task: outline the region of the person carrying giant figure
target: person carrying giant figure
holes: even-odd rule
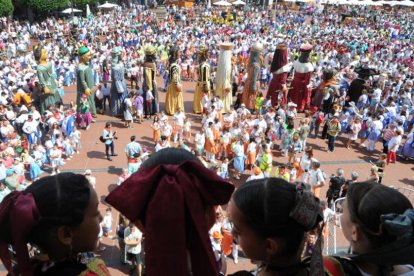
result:
[[[159,105],[157,88],[156,75],[156,48],[152,46],[147,46],[145,50],[145,61],[143,67],[144,71],[143,86],[143,95],[144,101],[148,101],[151,97],[151,104],[144,106],[144,112],[145,116],[153,115],[159,112]]]
[[[295,61],[293,65],[294,71],[294,75],[289,94],[288,94],[292,102],[296,103],[298,112],[302,112],[305,109],[310,109],[310,102],[311,90],[309,86],[314,68],[313,64],[309,61],[309,57],[313,47],[310,44],[306,43],[301,45],[300,50],[301,54],[298,60]]]
[[[112,81],[110,93],[110,103],[111,111],[113,116],[123,116],[124,109],[123,106],[123,102],[128,95],[127,85],[125,79],[125,70],[124,65],[122,59],[122,48],[118,47],[114,47],[112,50],[112,58],[111,75]]]
[[[181,78],[181,72],[179,64],[177,62],[179,58],[179,54],[180,54],[178,46],[175,45],[171,47],[170,52],[169,61],[170,65],[169,70],[169,78],[166,96],[165,105],[165,113],[169,115],[173,115],[180,109],[184,112],[184,105],[182,89]]]
[[[76,101],[78,110],[76,111],[80,113],[81,101],[82,97],[84,94],[87,96],[87,100],[89,104],[90,111],[93,118],[96,118],[96,110],[94,97],[95,97],[95,84],[92,70],[89,64],[91,58],[90,51],[87,47],[83,46],[79,48],[79,64],[77,70],[77,99]]]
[[[199,64],[198,71],[198,78],[195,91],[193,105],[193,113],[199,114],[203,112],[202,100],[204,93],[207,93],[208,97],[211,98],[210,70],[210,66],[208,62],[207,62],[209,54],[208,51],[208,47],[205,45],[200,45],[198,51],[198,60]]]
[[[40,108],[42,113],[47,110],[50,106],[54,106],[57,103],[63,102],[62,101],[61,97],[57,90],[57,87],[52,66],[51,64],[47,62],[48,55],[46,49],[39,45],[34,48],[34,56],[38,64],[36,68],[37,72],[37,76],[39,81],[39,84],[42,89],[40,93]]]
[[[272,106],[276,106],[279,102],[283,105],[287,105],[287,98],[288,90],[286,85],[287,81],[287,77],[290,70],[290,67],[288,59],[288,47],[284,44],[279,44],[276,49],[274,53],[273,58],[271,65],[270,71],[272,72],[273,76],[268,89],[267,94],[267,98],[271,97]]]
[[[256,42],[251,46],[250,50],[250,54],[247,69],[248,75],[246,80],[244,89],[242,97],[242,101],[249,110],[255,110],[256,97],[259,87],[259,82],[258,84],[260,73],[261,68],[263,65],[263,58],[262,54],[263,50],[263,44]]]
[[[227,43],[220,44],[220,51],[218,61],[218,66],[215,81],[215,94],[220,97],[223,103],[223,107],[222,112],[226,113],[230,112],[232,104],[232,85],[231,81],[232,65],[232,51],[235,46],[231,43]]]

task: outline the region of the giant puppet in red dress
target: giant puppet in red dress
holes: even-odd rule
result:
[[[287,96],[288,90],[286,86],[287,78],[289,70],[290,72],[290,67],[288,63],[288,50],[287,46],[283,44],[279,44],[276,49],[273,58],[271,65],[271,70],[273,77],[269,86],[267,93],[267,98],[271,97],[272,106],[276,106],[280,100],[282,105],[287,104]]]
[[[295,61],[293,65],[294,71],[294,75],[289,94],[291,101],[298,105],[298,112],[302,112],[305,108],[308,109],[310,108],[310,100],[311,90],[309,86],[311,78],[314,68],[312,64],[309,60],[310,53],[312,49],[312,45],[308,44],[303,44],[300,48],[301,54],[298,60]]]

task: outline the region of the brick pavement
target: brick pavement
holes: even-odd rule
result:
[[[121,120],[107,115],[98,115],[98,121],[87,131],[82,131],[82,148],[80,154],[73,157],[61,170],[83,173],[85,169],[91,169],[97,180],[97,191],[102,203],[100,207],[103,213],[106,207],[104,200],[109,191],[115,187],[117,179],[126,164],[126,158],[124,154],[125,147],[131,135],[136,135],[140,143],[152,150],[153,146],[152,139],[152,131],[150,127],[150,121],[146,121],[142,124],[134,124],[134,129],[125,129]],[[370,165],[369,161],[378,158],[380,143],[377,144],[377,151],[372,154],[368,153],[364,148],[360,148],[348,150],[344,145],[345,137],[337,139],[335,152],[331,153],[326,152],[327,145],[324,140],[309,138],[308,145],[313,146],[315,150],[315,158],[321,161],[322,169],[329,175],[335,172],[337,168],[342,167],[348,179],[351,171],[356,170],[360,175],[360,180],[365,180],[368,176]],[[386,168],[383,183],[397,187],[414,188],[414,170],[411,161],[399,160],[397,164],[392,164]],[[111,162],[105,159],[104,152],[104,147],[98,140],[106,121],[112,121],[119,138],[115,143],[115,148],[119,155]],[[107,247],[102,256],[110,269],[112,275],[126,275],[128,268],[119,264],[119,251],[116,240],[104,238],[103,243]],[[195,86],[195,82],[184,82],[183,88],[186,112],[191,112],[193,95]],[[249,260],[241,260],[236,266],[231,260],[228,267],[230,272],[251,267]],[[66,103],[76,98],[76,87],[72,86],[65,89],[66,94],[64,99]],[[288,158],[280,156],[280,152],[274,151],[274,163],[286,163]],[[196,129],[200,126],[200,119],[193,115],[189,114]],[[160,109],[162,110],[165,98],[165,93],[159,91]],[[341,236],[338,244],[344,248],[347,244]],[[117,222],[118,214],[113,212],[114,222]],[[233,182],[237,187],[247,176],[243,180]],[[163,81],[158,78],[159,85]],[[0,275],[6,275],[3,271]]]

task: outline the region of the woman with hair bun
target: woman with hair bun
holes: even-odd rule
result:
[[[230,218],[234,225],[233,230],[233,235],[243,250],[247,257],[260,263],[257,275],[324,275],[324,270],[322,265],[321,248],[321,240],[319,239],[311,259],[301,260],[301,254],[303,250],[307,232],[318,227],[323,218],[319,204],[319,200],[309,192],[304,190],[304,185],[295,186],[279,178],[266,178],[247,182],[239,187],[233,195],[228,208]],[[251,275],[246,272],[238,272],[234,275]]]
[[[352,254],[347,259],[341,258],[335,258],[341,263],[342,271],[346,274],[336,273],[332,275],[359,275],[363,276],[370,275],[400,275],[409,276],[414,275],[414,212],[413,207],[409,200],[396,189],[370,182],[363,182],[350,185],[343,207],[343,213],[341,217],[341,223],[343,234],[350,243],[350,247]]]
[[[30,276],[35,275],[65,275],[69,276],[82,275],[111,275],[102,261],[93,257],[93,253],[88,253],[96,250],[102,217],[98,209],[99,201],[95,191],[84,175],[69,173],[62,173],[57,175],[42,178],[34,182],[24,191],[11,193],[0,203],[0,258],[10,275]],[[41,262],[30,258],[27,244],[40,252]],[[9,253],[9,245],[13,247],[14,254]],[[12,263],[13,256],[17,265],[13,268]]]

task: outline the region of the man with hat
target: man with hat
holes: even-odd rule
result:
[[[363,90],[367,88],[367,86],[366,82],[370,76],[375,75],[377,74],[376,70],[369,68],[366,66],[362,66],[354,70],[358,75],[358,77],[352,81],[347,92],[348,103],[352,101],[354,102],[358,102],[358,100],[361,95]]]
[[[310,53],[312,50],[312,45],[307,43],[303,43],[300,48],[301,54],[298,60],[295,61],[293,65],[294,69],[294,76],[291,89],[289,95],[291,99],[294,103],[298,105],[298,111],[300,112],[304,111],[305,108],[308,109],[310,108],[310,89],[309,85],[314,68],[313,64],[309,60]]]
[[[94,79],[91,67],[90,68],[89,64],[91,57],[90,51],[87,47],[83,46],[79,48],[79,64],[77,70],[77,108],[78,108],[77,112],[80,112],[81,100],[83,95],[87,95],[87,100],[89,104],[90,110],[92,117],[96,118],[96,110],[94,98]]]

